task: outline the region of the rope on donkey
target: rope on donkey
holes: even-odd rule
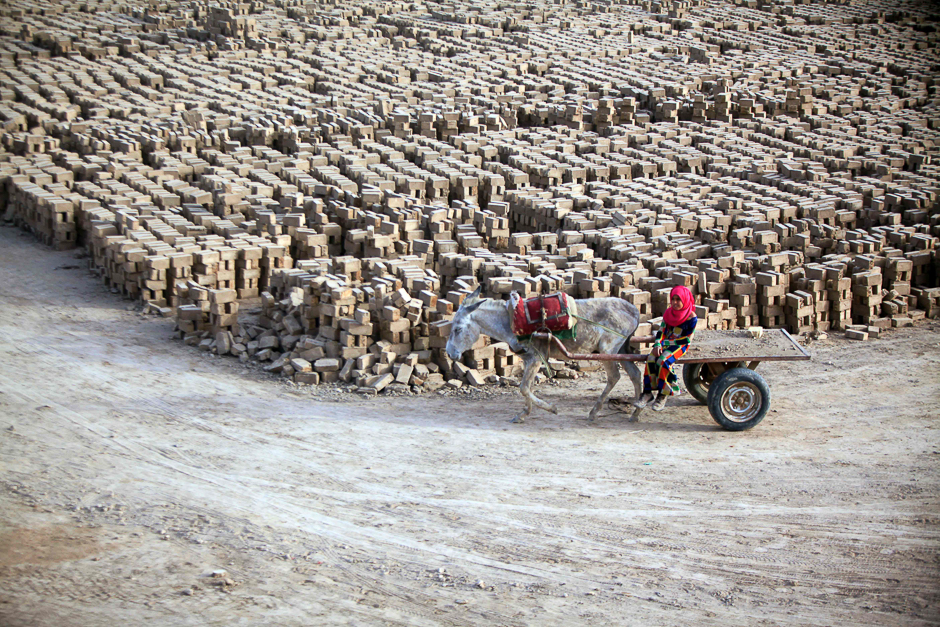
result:
[[[521,343],[525,343],[527,347],[535,352],[546,369],[548,373],[548,378],[554,378],[555,374],[549,363],[547,356],[541,351],[535,347],[534,343],[530,336],[530,338]]]
[[[595,321],[590,320],[586,318],[573,314],[569,314],[577,320],[587,322],[594,325],[623,338],[628,339],[630,336],[608,327]]]

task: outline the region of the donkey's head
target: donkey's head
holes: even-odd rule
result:
[[[475,343],[481,332],[479,325],[474,322],[472,315],[484,301],[480,296],[480,286],[471,295],[465,298],[452,320],[451,330],[446,346],[447,355],[454,361],[458,361],[464,352]]]

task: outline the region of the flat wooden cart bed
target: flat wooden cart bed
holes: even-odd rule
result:
[[[785,329],[765,329],[760,337],[753,337],[748,330],[713,331],[705,330],[697,332],[690,348],[679,361],[683,366],[682,377],[686,388],[692,397],[707,406],[714,420],[725,429],[739,431],[753,428],[763,419],[770,407],[770,389],[763,377],[754,370],[763,361],[798,361],[812,358]],[[623,361],[644,362],[647,358],[647,354],[573,354],[568,352],[560,341],[546,333],[537,333],[532,336],[550,340],[567,359],[578,360]],[[653,338],[632,338],[631,342],[637,344],[649,343]],[[636,408],[630,420],[636,420],[644,410]]]

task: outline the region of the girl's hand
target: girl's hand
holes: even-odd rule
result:
[[[659,357],[662,351],[663,350],[659,347],[653,347],[651,351],[651,354],[655,357]]]

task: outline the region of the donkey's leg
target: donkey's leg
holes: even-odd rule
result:
[[[532,386],[541,364],[540,358],[536,355],[530,352],[524,356],[524,360],[525,368],[522,377],[519,389],[525,400],[525,409],[512,420],[517,423],[523,422],[530,413],[533,402],[537,406],[552,413],[557,413],[557,409],[552,405],[536,397],[532,391]]]
[[[638,400],[642,392],[643,386],[643,373],[636,362],[622,362],[623,367],[631,381],[634,388],[634,400]],[[635,409],[628,419],[628,422],[636,422],[642,410]]]
[[[643,370],[638,366],[636,362],[626,362],[621,362],[623,367],[632,383],[634,390],[634,398],[638,399],[642,393],[643,383]]]
[[[529,347],[525,344],[521,342],[514,336],[507,340],[507,342],[511,350],[515,353],[519,355],[525,355],[529,351]]]
[[[527,356],[523,358],[524,368],[520,383],[519,390],[524,400],[524,409],[511,421],[514,423],[520,423],[524,422],[526,417],[530,414],[533,400],[533,397],[530,390],[530,378],[534,378],[536,370],[534,361]]]
[[[607,374],[607,384],[596,401],[592,409],[589,414],[589,420],[593,421],[606,400],[620,378],[620,370],[618,362],[608,361],[603,362],[604,368]]]

